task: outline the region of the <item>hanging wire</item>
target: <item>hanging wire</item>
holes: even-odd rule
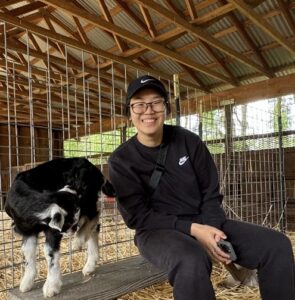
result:
[[[13,61],[13,92],[14,110],[14,117],[15,141],[16,161],[17,171],[19,171],[19,144],[18,127],[17,112],[16,95],[16,84],[15,67],[15,63]]]
[[[52,160],[53,158],[53,145],[52,126],[52,110],[51,91],[51,84],[50,57],[49,45],[49,41],[48,36],[46,40],[47,56],[47,103],[48,119],[47,117],[48,123],[48,131],[49,159]]]
[[[70,114],[70,103],[69,86],[69,80],[68,63],[68,49],[66,43],[65,46],[65,60],[66,78],[66,88],[67,112],[67,123],[68,137],[69,141],[71,137],[71,131]]]
[[[9,89],[8,64],[7,42],[6,27],[6,22],[4,22],[4,50],[5,58],[6,78],[6,91],[7,111],[7,121],[8,127],[7,125],[8,133],[8,157],[9,177],[9,186],[11,186],[12,180],[12,159],[11,154],[12,150],[11,131],[11,124],[10,105],[10,94]]]
[[[60,90],[61,106],[61,110],[62,126],[62,138],[64,142],[65,138],[65,130],[64,121],[65,123],[64,116],[64,97],[63,92],[64,94],[63,89],[64,88],[63,77],[61,73],[60,76]]]
[[[113,121],[113,123],[112,128],[114,133],[113,136],[113,145],[116,145],[116,137],[117,133],[116,126],[116,115],[115,96],[115,89],[114,70],[114,63],[112,60],[111,70],[111,74],[112,78],[111,83],[112,83],[111,94],[111,117]],[[118,245],[118,232],[117,221],[115,224],[115,234],[116,242]],[[118,260],[119,255],[118,251],[118,247],[115,247],[116,255],[116,259]]]
[[[30,140],[31,146],[30,150],[31,156],[31,163],[34,164],[35,162],[35,141],[34,122],[34,113],[33,106],[32,87],[32,78],[30,60],[30,54],[29,39],[28,30],[26,30],[26,40],[27,52],[28,72],[28,79],[29,101],[30,121]]]
[[[97,54],[96,56],[97,60],[97,83],[98,101],[99,121],[99,128],[100,146],[99,150],[100,156],[99,155],[100,161],[100,165],[101,171],[103,168],[103,144],[102,123],[102,117],[101,88],[100,67],[100,58]],[[99,241],[99,255],[102,259],[102,261],[106,260],[103,249],[103,242],[105,239],[105,230],[103,225],[100,232]],[[103,210],[104,203],[104,199],[101,199],[100,205],[100,209]]]
[[[82,49],[82,58],[81,56],[82,62],[82,77],[83,95],[83,111],[84,125],[84,129],[85,145],[86,155],[84,156],[88,157],[88,145],[89,141],[87,135],[87,117],[86,100],[86,90],[85,77],[85,73],[84,56],[84,52]]]
[[[7,43],[6,26],[6,22],[4,22],[4,30],[3,28],[4,36],[5,61],[6,73],[6,90],[7,112],[7,117],[8,139],[8,153],[9,181],[9,186],[11,186],[12,180],[12,159],[11,154],[12,150],[11,131],[11,126],[10,105],[9,82],[8,71],[8,60]],[[8,284],[7,277],[7,271],[6,267],[4,272],[5,282],[5,286],[9,285]],[[13,258],[13,253],[14,245],[13,240],[11,242],[12,256]],[[4,222],[1,222],[1,231],[4,232]],[[6,253],[6,243],[3,243],[3,252]],[[1,210],[1,217],[3,221],[4,219],[4,212],[5,211]],[[1,193],[2,191],[2,178],[0,178],[1,182]],[[2,203],[3,199],[1,194],[1,209],[2,207]],[[14,271],[13,273],[13,284],[14,282]],[[2,170],[2,165],[0,165],[0,166]],[[12,231],[11,234],[12,236]]]
[[[74,97],[75,113],[75,131],[76,143],[78,144],[79,137],[78,132],[78,126],[79,128],[78,121],[78,115],[77,100],[78,102],[77,97],[77,81],[75,76],[74,79]]]
[[[86,84],[87,88],[86,87],[87,96],[87,100],[86,98],[87,104],[87,133],[86,133],[89,139],[89,143],[91,140],[90,141],[91,129],[91,117],[90,100],[90,96],[89,83],[87,80]],[[91,147],[90,150],[91,152]]]

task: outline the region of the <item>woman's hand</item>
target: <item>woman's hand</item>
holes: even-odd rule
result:
[[[214,227],[208,225],[204,225],[196,223],[191,224],[191,235],[197,239],[202,245],[213,259],[223,263],[228,264],[231,262],[229,254],[228,254],[224,252],[218,247],[217,243],[221,239],[226,239],[226,235],[220,230]]]

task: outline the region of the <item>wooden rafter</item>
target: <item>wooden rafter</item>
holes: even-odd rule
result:
[[[178,15],[181,15],[182,13],[176,6],[173,2],[172,0],[165,0],[166,3],[170,10],[174,12]]]
[[[193,80],[197,82],[200,89],[208,93],[212,92],[207,88],[202,81],[191,69],[184,65],[182,65],[182,67],[193,79]]]
[[[212,37],[205,31],[197,27],[192,25],[182,18],[168,11],[162,6],[158,4],[151,0],[138,0],[141,4],[148,8],[152,9],[152,10],[170,20],[171,22],[180,26],[193,35],[205,41],[206,43],[232,57],[244,64],[245,64],[268,77],[271,77],[271,74],[267,74],[269,73],[259,65],[255,63],[240,53],[223,44],[218,40]]]
[[[123,57],[119,57],[97,48],[93,46],[87,45],[81,45],[81,43],[71,38],[55,33],[50,32],[50,31],[24,21],[21,21],[6,14],[0,12],[0,19],[1,19],[16,26],[19,26],[41,36],[48,37],[53,40],[61,42],[73,47],[110,59],[126,65],[135,69],[140,69],[146,72],[159,76],[164,79],[168,80],[172,80],[172,76],[168,75],[165,73],[158,70],[155,70],[149,67],[144,67],[139,65],[128,59]],[[181,80],[182,84],[187,85],[185,86],[197,88],[189,82],[185,81],[186,80]]]
[[[197,16],[193,1],[194,0],[185,0],[185,3],[191,19],[193,20],[193,19],[197,18]]]
[[[104,0],[98,0],[100,7],[106,21],[111,22],[109,23],[114,23],[111,15]],[[119,37],[118,37],[114,34],[113,33],[113,37],[117,45],[121,52],[125,52],[123,51],[126,50],[126,46],[123,40]]]
[[[5,7],[16,4],[16,3],[24,1],[22,0],[2,0],[0,3],[0,9],[4,7]]]
[[[37,1],[26,5],[21,6],[17,8],[10,10],[10,14],[15,17],[24,15],[33,11],[38,10],[46,6],[47,5],[41,2]]]
[[[145,23],[131,10],[125,2],[126,1],[119,0],[115,0],[115,1],[123,10],[132,20],[148,34],[149,34],[149,31]]]
[[[231,78],[232,82],[236,83],[234,85],[236,86],[240,84],[236,81],[236,80],[233,75],[230,71],[229,69],[222,61],[212,50],[209,46],[209,45],[204,42],[205,41],[200,40],[200,43],[212,59],[218,63],[223,69],[229,78]],[[184,18],[184,17],[177,9],[173,8],[175,13],[179,16],[179,17]],[[195,81],[197,76],[192,72],[189,72],[189,73],[194,79]],[[202,82],[200,79],[196,80],[200,83],[201,81],[201,84],[199,85],[203,86]],[[177,51],[179,52],[179,48]],[[188,69],[185,70],[188,71]]]
[[[85,44],[90,44],[90,42],[85,31],[78,18],[74,16],[73,18],[75,23],[77,26],[77,30],[81,41]],[[93,61],[96,66],[97,64],[97,58],[96,56],[92,54],[91,56],[92,60]]]
[[[171,75],[154,68],[161,65],[158,61],[167,59],[172,60],[182,68],[179,72],[181,79],[191,78],[189,82],[182,80],[182,83],[209,93],[214,89],[228,89],[230,85],[238,85],[252,79],[259,80],[268,77],[282,76],[284,71],[293,72],[295,63],[293,59],[295,52],[295,22],[291,12],[295,7],[295,1],[277,0],[275,7],[264,6],[265,13],[260,15],[255,7],[261,4],[264,0],[203,0],[199,1],[187,0],[181,2],[177,0],[165,0],[161,1],[149,0],[114,0],[115,5],[111,5],[105,0],[95,0],[98,4],[103,3],[97,11],[97,6],[90,2],[85,5],[79,0],[68,1],[50,0],[2,0],[0,4],[0,21],[5,22],[7,53],[3,50],[4,26],[0,26],[0,61],[8,59],[14,62],[16,76],[27,76],[28,67],[27,42],[30,49],[29,65],[32,69],[31,79],[38,84],[46,75],[40,73],[47,71],[54,86],[65,85],[57,78],[65,75],[65,59],[64,54],[67,46],[67,68],[70,77],[81,83],[82,79],[96,82],[98,67],[102,75],[101,82],[104,89],[110,89],[113,82],[110,73],[113,73],[116,79],[122,82],[115,87],[124,87],[123,82],[132,80],[135,73],[132,69],[136,68],[171,81]],[[92,41],[88,38],[97,28],[115,40],[108,49],[101,50],[98,40]],[[293,55],[284,60],[285,66],[280,65],[280,61],[276,61],[276,65],[271,67],[265,58],[275,53],[276,47],[280,52],[282,47]],[[272,37],[272,42],[262,45],[251,36],[249,27],[259,28],[261,33]],[[235,38],[238,34],[247,48],[241,53],[226,42]],[[126,31],[121,23],[121,17],[137,25],[134,30]],[[203,54],[210,58],[209,63],[201,59],[201,53],[196,57],[191,55],[194,48],[201,48]],[[87,52],[83,62],[72,53],[72,48]],[[27,87],[16,81],[16,90],[25,92]],[[220,27],[207,27],[226,17],[221,23]],[[218,80],[213,80],[199,76],[200,72]],[[272,26],[274,18],[280,22],[278,27]],[[249,67],[236,70],[240,66],[237,61]],[[72,13],[68,8],[77,8],[77,13]],[[48,73],[47,67],[48,63],[47,58],[50,62]],[[118,95],[122,94],[122,90],[117,90]],[[99,57],[99,65],[94,61]],[[9,68],[10,75],[12,71],[12,64]],[[154,18],[157,13],[161,18]],[[174,70],[174,65],[167,72]],[[289,36],[285,36],[284,32],[288,32]],[[11,82],[7,88],[13,87]],[[40,94],[44,93],[40,86]],[[6,18],[1,18],[1,12]],[[240,18],[241,13],[244,17]]]
[[[236,86],[240,84],[236,78],[235,79],[232,73],[225,62],[224,62],[216,55],[208,44],[203,41],[201,41],[201,43],[202,47],[206,49],[207,52],[218,65],[221,66],[227,75],[228,76],[234,81]]]
[[[183,64],[191,68],[204,73],[210,76],[218,79],[225,82],[235,85],[235,84],[232,80],[225,76],[213,70],[209,70],[202,65],[186,57],[184,57],[179,54],[174,52],[163,46],[156,44],[145,39],[118,26],[109,23],[103,20],[98,18],[90,13],[82,12],[78,9],[69,3],[61,2],[58,0],[41,0],[49,4],[64,10],[78,17],[86,19],[89,22],[94,24],[100,28],[113,32],[130,41],[133,43],[143,46],[162,55],[166,56],[166,57]]]
[[[139,6],[140,10],[143,16],[146,23],[151,37],[154,38],[155,38],[157,34],[156,33],[156,29],[154,25],[151,17],[147,9],[144,7],[140,5]]]
[[[179,64],[192,78],[193,80],[197,82],[200,89],[208,93],[211,91],[207,89],[204,85],[201,79],[194,73],[192,69],[185,65],[181,64]],[[179,15],[181,14],[174,5],[170,2],[168,2],[169,5],[175,13]],[[147,9],[144,9],[146,8],[140,5],[139,6],[140,8],[147,11],[149,13]],[[175,38],[175,35],[173,35],[173,38]]]
[[[207,13],[200,17],[192,19],[192,20],[190,23],[197,25],[206,25],[208,26],[224,17],[230,12],[234,10],[234,5],[230,3],[226,4],[222,5],[224,6],[219,7],[214,10]]]
[[[284,48],[290,52],[291,54],[295,55],[295,46],[288,42],[287,39],[282,36],[271,26],[257,13],[248,5],[243,2],[244,1],[238,0],[227,0],[232,3],[233,3],[238,10],[248,18],[257,26],[263,31],[273,38],[276,41]]]
[[[235,12],[230,12],[228,15],[228,16],[230,20],[237,29],[241,35],[241,36],[246,43],[249,47],[254,52],[256,56],[259,60],[264,68],[268,73],[272,75],[271,77],[274,77],[274,75],[273,71],[271,71],[265,59],[245,29],[234,13]],[[226,5],[227,2],[225,0],[221,0],[221,3]]]
[[[291,32],[292,30],[293,35],[295,35],[295,23],[293,19],[289,9],[288,8],[287,4],[282,0],[277,0],[277,2],[282,13],[285,18],[287,23],[290,28]]]

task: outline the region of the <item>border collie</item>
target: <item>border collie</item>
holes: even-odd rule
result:
[[[111,197],[115,196],[114,190],[109,181],[105,179],[100,170],[85,158],[60,158],[43,163],[29,170],[18,174],[12,184],[5,205],[5,210],[13,220],[14,230],[23,237],[22,248],[25,260],[25,270],[20,285],[20,291],[25,292],[32,289],[36,273],[36,251],[38,234],[43,231],[45,235],[44,252],[48,267],[47,277],[43,289],[43,297],[51,297],[59,293],[62,285],[59,261],[60,243],[63,235],[76,234],[73,243],[75,248],[81,248],[83,244],[87,242],[87,261],[82,271],[84,275],[94,272],[98,256],[98,228],[99,211],[98,202],[101,191]]]

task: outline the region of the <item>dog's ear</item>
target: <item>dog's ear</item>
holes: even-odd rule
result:
[[[61,232],[64,224],[65,218],[65,217],[62,211],[58,212],[57,210],[56,212],[54,212],[48,225],[52,228],[57,230]]]
[[[61,232],[65,221],[66,211],[60,207],[60,206],[55,203],[53,203],[44,210],[36,214],[36,218],[37,216],[40,220],[40,224],[47,224],[48,226]]]

